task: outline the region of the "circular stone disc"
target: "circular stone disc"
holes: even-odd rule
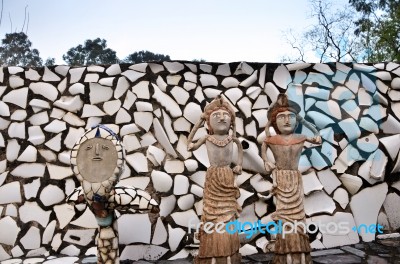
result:
[[[106,180],[114,175],[114,171],[117,166],[117,161],[118,157],[116,148],[112,141],[102,138],[94,138],[84,141],[79,147],[77,156],[76,160],[78,169],[80,174],[86,181],[94,183],[102,182]]]

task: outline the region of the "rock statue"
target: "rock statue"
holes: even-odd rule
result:
[[[301,107],[296,103],[289,100],[285,94],[280,94],[277,99],[276,103],[269,108],[268,113],[268,123],[266,129],[266,138],[262,145],[262,155],[267,173],[272,173],[273,186],[272,193],[275,197],[276,201],[276,211],[271,215],[274,221],[282,221],[284,227],[286,223],[296,223],[300,224],[295,232],[286,233],[284,237],[278,233],[275,244],[275,254],[273,263],[313,263],[310,255],[311,249],[308,237],[303,227],[305,226],[305,214],[303,200],[304,196],[302,176],[298,169],[299,161],[305,140],[318,145],[322,142],[318,132],[314,126],[302,118],[299,114]],[[295,134],[294,132],[299,122],[311,130],[316,136],[309,138],[301,134]],[[269,147],[274,155],[275,164],[267,160],[266,152]],[[278,135],[272,136],[269,133],[269,128],[271,124]],[[288,231],[290,227],[286,227]]]
[[[201,264],[206,263],[240,263],[241,257],[238,251],[240,246],[238,233],[230,234],[227,232],[215,232],[215,227],[219,222],[223,227],[223,231],[227,222],[232,221],[238,218],[241,209],[236,200],[240,195],[239,189],[236,184],[235,174],[241,174],[243,155],[242,147],[240,141],[236,138],[235,119],[235,115],[234,111],[228,103],[222,97],[218,97],[206,106],[201,118],[193,128],[188,138],[188,150],[195,150],[205,143],[206,145],[210,166],[207,170],[203,199],[203,214],[201,218],[202,225],[199,234],[200,245],[198,255],[193,262]],[[209,131],[208,135],[200,139],[195,143],[192,142],[198,128],[202,125],[205,120]],[[231,169],[232,158],[233,154],[233,143],[237,144],[238,154],[237,166]],[[209,232],[205,231],[204,225],[211,222],[214,229]],[[229,133],[232,126],[232,134]]]
[[[75,175],[81,183],[81,187],[75,189],[67,198],[67,202],[81,203],[86,202],[94,214],[98,224],[98,233],[97,245],[98,249],[97,256],[97,264],[113,264],[119,263],[118,236],[117,222],[114,209],[122,210],[134,212],[139,211],[141,212],[150,210],[157,211],[158,204],[149,194],[142,190],[127,186],[115,187],[123,170],[125,154],[123,146],[115,133],[105,126],[99,125],[84,134],[78,141],[73,148],[71,154],[71,165]]]

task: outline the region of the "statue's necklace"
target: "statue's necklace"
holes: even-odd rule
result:
[[[210,135],[207,138],[207,140],[218,146],[222,147],[225,146],[231,142],[233,138],[232,139],[232,135],[227,136],[225,139],[221,140],[219,140],[214,137]]]

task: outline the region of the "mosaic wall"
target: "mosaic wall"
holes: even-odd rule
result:
[[[0,165],[0,260],[25,256],[46,256],[60,254],[71,256],[95,254],[96,221],[90,210],[83,205],[74,206],[65,202],[65,198],[78,184],[70,167],[70,151],[79,137],[92,126],[100,123],[106,125],[121,137],[126,150],[125,170],[119,184],[133,186],[148,191],[160,205],[160,213],[132,214],[120,214],[119,221],[121,259],[177,259],[196,253],[196,241],[188,225],[198,223],[202,210],[202,197],[206,169],[209,163],[204,146],[192,153],[187,151],[187,136],[207,103],[220,94],[229,100],[236,110],[237,133],[244,149],[244,172],[236,178],[241,194],[238,202],[243,207],[240,222],[271,221],[269,216],[274,210],[273,200],[266,198],[273,184],[265,174],[260,151],[267,119],[267,109],[281,91],[302,106],[301,115],[316,125],[323,138],[323,145],[307,145],[301,157],[307,220],[317,223],[320,231],[310,236],[313,248],[327,248],[375,239],[375,234],[355,229],[334,236],[322,230],[330,222],[346,222],[349,227],[376,224],[382,225],[385,232],[395,232],[400,226],[399,204],[400,138],[400,64],[382,63],[373,65],[353,64],[262,64],[258,63],[202,64],[187,62],[142,63],[141,64],[79,67],[60,66],[33,69],[14,67],[0,68],[0,146],[2,151]],[[240,252],[245,255],[260,252],[268,247],[270,235],[256,234],[250,238],[241,234],[242,245]],[[298,133],[311,134],[305,127],[298,127]],[[207,133],[204,127],[196,134],[197,139]]]

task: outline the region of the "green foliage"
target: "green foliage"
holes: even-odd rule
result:
[[[4,39],[2,39],[0,49],[0,64],[3,66],[18,66],[37,67],[42,66],[42,60],[39,55],[39,51],[36,49],[31,49],[32,44],[29,40],[27,35],[22,32],[16,32],[14,33],[6,34]]]
[[[154,62],[167,61],[171,60],[169,55],[157,54],[153,53],[149,51],[138,51],[140,52],[135,52],[127,56],[122,62],[136,64],[138,63],[156,61]]]
[[[360,16],[355,22],[357,28],[355,33],[361,37],[366,48],[366,60],[369,62],[392,61],[400,61],[400,1],[396,0],[349,0],[349,3],[359,12]]]
[[[50,58],[47,58],[45,62],[45,66],[55,66],[55,58],[48,57]]]
[[[69,65],[78,65],[76,66],[99,64],[110,64],[117,63],[118,59],[115,51],[107,47],[107,41],[104,39],[97,38],[93,40],[86,40],[83,45],[79,45],[70,49],[69,49],[67,53],[63,55],[63,60]]]

